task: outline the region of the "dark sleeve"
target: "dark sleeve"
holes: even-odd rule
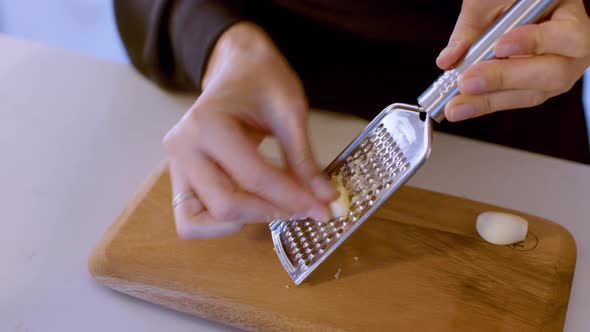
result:
[[[209,55],[220,35],[229,27],[239,21],[248,19],[246,7],[243,1],[220,0],[114,0],[115,16],[119,33],[131,62],[141,73],[164,88],[191,91],[201,91],[201,81]]]

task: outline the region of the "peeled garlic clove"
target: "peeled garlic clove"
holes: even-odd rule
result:
[[[523,241],[526,237],[528,230],[528,222],[523,218],[512,214],[497,212],[484,212],[477,217],[476,226],[477,231],[483,239],[491,243],[499,245],[505,245],[512,244]]]
[[[343,186],[342,181],[340,176],[332,176],[332,181],[335,185],[340,194],[338,198],[330,203],[330,208],[333,218],[346,217],[350,210],[350,196],[348,190]]]

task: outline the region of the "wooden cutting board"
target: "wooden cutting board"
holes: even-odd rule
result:
[[[253,225],[234,235],[216,239],[185,241],[176,236],[170,204],[171,195],[167,171],[158,170],[101,239],[89,258],[89,270],[98,282],[116,290],[160,305],[207,319],[247,330],[277,331],[296,330],[403,331],[562,331],[576,258],[575,242],[562,226],[534,216],[516,213],[528,219],[530,232],[524,243],[511,246],[496,246],[483,241],[475,231],[475,218],[480,213],[488,210],[515,212],[473,201],[404,186],[361,227],[300,286],[294,285],[276,257],[267,225]]]

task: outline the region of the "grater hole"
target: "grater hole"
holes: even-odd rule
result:
[[[425,121],[426,119],[426,112],[420,112],[419,114],[419,118],[421,121]]]
[[[338,235],[340,235],[345,231],[341,228],[339,228],[337,232]]]
[[[330,240],[335,236],[331,233],[327,235],[327,239]]]

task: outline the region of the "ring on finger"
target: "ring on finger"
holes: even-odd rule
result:
[[[172,206],[172,208],[174,208],[183,202],[192,199],[197,199],[197,197],[192,191],[190,192],[181,192],[175,195],[173,199],[171,204]]]

